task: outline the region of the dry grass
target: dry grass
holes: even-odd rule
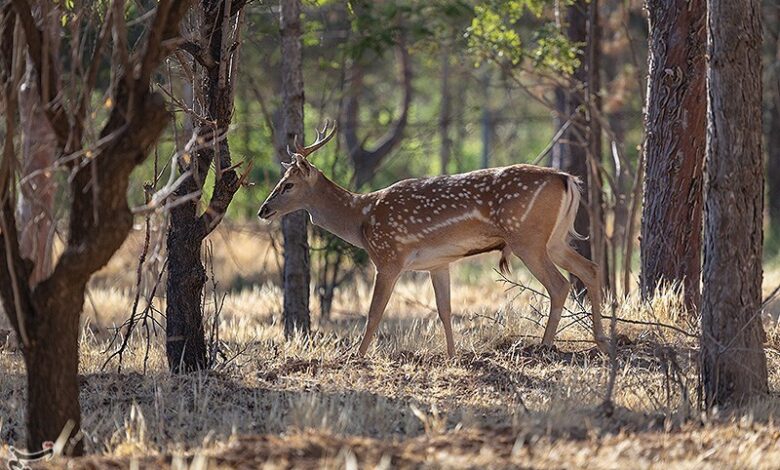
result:
[[[613,413],[600,407],[610,367],[609,360],[593,350],[587,320],[563,319],[557,352],[536,350],[547,300],[531,292],[505,291],[492,271],[495,255],[463,262],[455,276],[454,299],[457,358],[447,360],[428,277],[409,276],[401,282],[367,360],[357,360],[350,355],[359,338],[370,293],[365,279],[359,279],[355,289],[345,289],[336,300],[333,322],[320,326],[310,340],[283,341],[280,321],[281,291],[273,282],[278,276],[266,233],[230,230],[215,238],[216,275],[222,286],[234,286],[226,298],[220,326],[227,354],[241,353],[216,371],[183,377],[168,375],[160,335],[153,342],[146,375],[142,375],[144,340],[134,338],[120,375],[114,365],[101,371],[111,326],[124,320],[133,299],[134,260],[140,245],[135,236],[93,283],[81,347],[83,427],[89,457],[68,461],[70,468],[385,468],[408,467],[445,468],[624,468],[777,468],[780,463],[780,429],[775,423],[780,404],[774,397],[746,408],[703,418],[696,410],[695,342],[683,335],[663,328],[622,324]],[[0,353],[0,441],[7,444],[24,442],[24,371],[20,354],[9,344]],[[678,298],[668,293],[646,306],[631,298],[619,306],[618,316],[638,320],[685,326]],[[771,389],[780,390],[779,354],[769,351]],[[767,322],[770,346],[780,345],[780,328]],[[521,270],[514,277],[538,288]]]

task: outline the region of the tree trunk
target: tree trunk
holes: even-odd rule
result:
[[[566,116],[570,116],[572,124],[563,137],[566,143],[566,150],[560,163],[559,168],[582,179],[583,185],[583,194],[590,195],[587,161],[588,144],[584,130],[587,126],[587,118],[582,108],[588,74],[587,69],[587,57],[579,56],[580,64],[575,71],[573,77],[575,85],[580,89],[570,90],[566,94]],[[587,0],[578,0],[573,4],[567,7],[567,34],[570,41],[577,43],[587,43],[588,4]],[[577,232],[584,235],[590,235],[590,223],[588,211],[581,208],[577,213],[574,226]],[[571,242],[575,250],[587,258],[591,260],[591,244],[589,240],[575,240]],[[583,284],[579,283],[577,285],[584,289]]]
[[[590,54],[584,54],[579,57],[580,62],[572,77],[574,89],[568,90],[561,88],[555,89],[555,102],[556,108],[555,125],[557,130],[566,125],[566,118],[570,120],[569,126],[552,150],[551,159],[552,166],[581,178],[583,194],[590,198],[590,189],[587,156],[589,150],[588,133],[588,118],[583,106],[583,99],[587,93],[588,67]],[[571,42],[584,44],[588,42],[588,1],[579,0],[566,7],[566,34]],[[586,236],[591,234],[589,212],[582,206],[576,215],[574,227],[577,232]],[[591,240],[572,239],[571,243],[575,250],[587,258],[591,260]],[[576,292],[584,294],[585,285],[573,275],[570,277]]]
[[[708,0],[707,78],[708,102],[708,119],[706,153],[704,254],[702,311],[702,370],[706,404],[710,406],[739,402],[768,391],[767,365],[763,344],[765,338],[761,319],[763,178],[761,121],[762,117],[761,49],[762,41],[760,0]]]
[[[652,297],[657,287],[678,283],[684,287],[685,304],[690,313],[697,311],[700,303],[700,285],[702,210],[702,181],[706,135],[705,66],[706,31],[705,0],[653,0],[648,4],[650,40],[649,77],[647,103],[645,159],[646,169],[641,237],[641,293],[644,300]]]
[[[39,340],[32,341],[29,347],[24,349],[24,356],[27,373],[27,417],[28,429],[27,444],[29,450],[41,450],[45,441],[55,441],[64,431],[68,431],[67,437],[71,439],[64,452],[67,455],[79,455],[83,453],[83,439],[74,439],[81,426],[80,415],[78,367],[79,361],[78,341],[79,331],[79,318],[84,297],[84,286],[63,286],[63,290],[57,293],[57,297],[37,306],[37,312],[47,312],[43,320],[34,325],[30,336]]]
[[[769,216],[773,237],[780,237],[780,132],[777,132],[780,128],[780,8],[776,8],[775,17],[777,39],[775,50],[774,62],[771,66],[768,81],[769,91],[768,89],[769,103],[767,142],[768,147],[767,176]]]
[[[177,372],[183,372],[206,369],[207,355],[203,322],[202,301],[203,290],[206,280],[206,273],[201,261],[201,250],[203,238],[200,222],[196,213],[198,200],[193,200],[174,208],[170,214],[170,222],[167,239],[168,260],[166,294],[166,352],[170,370]],[[176,197],[183,197],[199,190],[193,178],[188,178],[176,191]]]
[[[241,182],[232,163],[227,137],[233,113],[233,101],[238,49],[233,46],[238,42],[241,10],[230,3],[217,0],[202,0],[200,7],[206,20],[200,31],[199,42],[185,48],[201,66],[200,86],[204,100],[202,112],[206,124],[200,124],[196,131],[198,135],[195,148],[189,150],[190,159],[179,162],[179,170],[192,172],[175,191],[175,197],[181,198],[202,192],[209,169],[213,165],[215,173],[213,192],[206,211],[198,215],[200,198],[195,198],[172,208],[167,242],[168,260],[166,323],[166,352],[170,370],[179,374],[209,368],[203,322],[202,297],[207,274],[201,260],[202,243],[220,222]],[[224,11],[227,4],[231,11]]]
[[[601,169],[603,153],[602,137],[603,133],[599,116],[603,115],[602,110],[600,69],[601,53],[601,31],[598,0],[590,0],[588,7],[587,40],[586,53],[587,73],[585,98],[587,102],[587,132],[588,150],[588,192],[590,224],[590,238],[592,258],[600,267],[600,286],[607,291],[614,292],[615,284],[614,278],[610,273],[610,264],[607,249],[607,238],[604,218],[603,183]]]
[[[79,435],[80,418],[78,372],[79,320],[86,286],[92,274],[104,266],[125,240],[132,226],[132,214],[127,201],[128,180],[133,169],[143,162],[170,118],[162,96],[151,91],[150,77],[164,56],[160,43],[171,43],[178,35],[179,23],[188,7],[188,2],[161,0],[157,3],[154,19],[138,55],[124,69],[113,63],[118,73],[109,92],[116,103],[99,133],[102,144],[91,159],[77,160],[67,181],[70,188],[68,241],[54,268],[47,277],[34,285],[30,282],[33,263],[22,257],[14,211],[14,182],[8,164],[15,159],[13,144],[16,104],[13,92],[17,84],[8,81],[10,63],[20,63],[21,57],[11,55],[26,50],[37,72],[38,89],[49,90],[41,96],[47,116],[56,136],[58,154],[72,155],[81,153],[81,133],[88,109],[80,106],[78,112],[66,115],[60,99],[59,83],[54,63],[60,56],[40,45],[46,42],[40,29],[35,25],[29,3],[16,0],[0,9],[0,74],[6,125],[6,139],[0,164],[0,197],[0,294],[5,312],[20,341],[28,374],[27,421],[29,450],[40,450],[42,442],[56,440],[70,422],[70,438]],[[83,453],[83,442],[68,441],[64,451],[71,455]],[[25,45],[12,40],[12,32],[18,25],[23,30]],[[86,80],[85,93],[92,93],[94,84]],[[43,79],[41,72],[46,67],[48,80]]]
[[[284,293],[284,308],[283,312],[285,336],[289,338],[296,332],[306,334],[310,332],[309,290],[310,284],[310,264],[307,226],[308,218],[304,210],[284,216],[282,223],[284,242],[284,267],[283,271]],[[288,159],[286,152],[287,145],[291,146],[296,135],[300,143],[304,143],[303,124],[304,91],[302,72],[301,41],[301,9],[300,0],[281,1],[280,17],[282,85],[283,89],[283,130],[280,134],[282,142],[277,151],[281,162]]]

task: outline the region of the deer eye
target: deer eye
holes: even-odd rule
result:
[[[292,183],[287,183],[283,186],[282,191],[283,192],[285,192],[292,188],[295,185]]]

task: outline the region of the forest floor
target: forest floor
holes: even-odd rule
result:
[[[632,297],[616,306],[617,317],[639,323],[617,323],[620,342],[615,363],[592,348],[589,321],[575,302],[568,305],[554,351],[537,348],[548,306],[539,286],[516,263],[513,278],[530,290],[496,281],[494,254],[459,263],[454,275],[453,301],[457,356],[448,360],[428,276],[410,274],[398,285],[370,354],[362,360],[352,356],[360,337],[370,293],[368,276],[357,276],[354,287],[343,289],[335,300],[333,316],[327,323],[314,316],[314,336],[284,341],[280,316],[282,294],[277,284],[278,266],[267,234],[254,230],[223,230],[214,238],[213,259],[216,296],[210,282],[205,307],[211,317],[219,303],[220,354],[213,371],[185,376],[170,376],[164,357],[164,334],[158,327],[148,344],[140,334],[131,339],[119,372],[116,358],[103,368],[113,330],[129,315],[135,293],[135,267],[143,238],[136,233],[110,265],[95,277],[88,297],[81,344],[83,431],[88,456],[67,461],[59,458],[47,464],[53,468],[247,468],[780,468],[780,398],[776,395],[744,407],[705,415],[698,411],[697,345],[689,334],[691,321],[683,315],[678,296],[668,293],[644,305]],[[0,464],[10,444],[23,446],[25,379],[22,358],[12,339],[0,337],[0,440]],[[766,319],[770,389],[780,391],[780,326]],[[611,408],[603,405],[611,371],[616,374]],[[766,294],[780,281],[780,270],[767,270]],[[152,291],[156,275],[141,283],[146,293]],[[151,264],[163,262],[151,255]]]

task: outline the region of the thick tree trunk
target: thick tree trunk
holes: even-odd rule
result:
[[[310,328],[309,293],[310,279],[310,270],[308,236],[308,218],[304,210],[284,216],[282,224],[284,240],[284,268],[283,272],[284,294],[284,309],[283,313],[285,334],[288,338],[296,332],[308,335]],[[303,85],[301,47],[301,9],[300,0],[282,1],[280,12],[280,28],[281,38],[283,98],[283,123],[284,131],[280,133],[282,141],[278,153],[281,161],[285,161],[288,157],[286,153],[287,144],[291,146],[296,135],[300,143],[304,143],[303,124],[304,90]]]
[[[678,283],[683,285],[686,306],[691,313],[697,311],[700,303],[700,278],[702,223],[702,184],[706,133],[705,66],[706,33],[705,26],[706,0],[652,0],[648,4],[650,41],[649,77],[647,103],[645,159],[646,170],[641,238],[641,294],[644,299],[652,297],[657,287]]]
[[[763,348],[764,334],[761,315],[763,178],[761,120],[762,91],[761,74],[761,6],[759,0],[707,0],[708,26],[707,53],[709,60],[707,73],[708,113],[705,189],[705,217],[702,313],[702,372],[707,406],[739,402],[768,391],[766,355]]]
[[[67,431],[71,440],[64,451],[66,455],[80,455],[83,451],[83,439],[73,439],[80,428],[80,413],[78,367],[79,363],[78,338],[79,334],[79,318],[84,297],[84,286],[77,286],[71,288],[63,286],[66,290],[59,292],[56,297],[35,309],[40,312],[47,312],[43,320],[34,325],[30,337],[39,339],[31,342],[29,347],[24,349],[24,356],[27,373],[27,385],[28,401],[27,416],[28,430],[27,443],[29,450],[40,450],[45,441],[56,441],[61,434]]]

